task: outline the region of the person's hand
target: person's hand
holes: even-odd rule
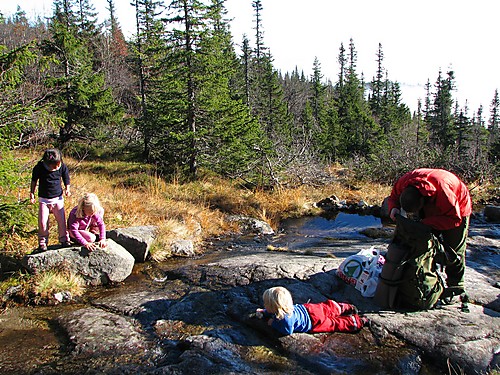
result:
[[[65,194],[67,197],[71,196],[70,186],[66,186],[65,189]]]
[[[263,317],[264,309],[260,308],[257,308],[256,311],[256,316],[258,319],[262,319]]]
[[[84,247],[90,252],[91,252],[97,249],[97,245],[96,244],[91,242],[87,242],[87,243]]]
[[[33,204],[37,203],[36,202],[35,195],[34,193],[30,193],[30,202]]]
[[[400,209],[396,208],[393,208],[390,213],[390,217],[394,222],[395,220],[395,216],[401,212]]]
[[[101,239],[100,241],[99,239],[98,246],[101,248],[105,248],[107,247],[107,243],[106,239]]]
[[[270,327],[271,326],[273,322],[273,320],[274,319],[270,318],[267,323]]]

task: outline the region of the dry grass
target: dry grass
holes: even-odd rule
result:
[[[365,183],[358,185],[353,184],[344,170],[337,168],[330,172],[338,174],[337,182],[318,188],[313,188],[304,186],[292,189],[276,189],[272,191],[258,190],[254,191],[242,188],[238,181],[231,181],[208,175],[196,181],[182,184],[176,182],[168,183],[158,176],[149,166],[139,163],[121,162],[79,161],[69,158],[64,158],[70,170],[72,195],[66,198],[65,206],[67,214],[77,203],[79,198],[86,192],[92,192],[98,195],[105,210],[105,220],[107,229],[140,225],[155,225],[159,227],[158,248],[165,248],[172,239],[190,239],[197,243],[208,237],[219,235],[233,229],[224,219],[225,214],[242,214],[267,221],[276,229],[281,219],[308,214],[315,210],[311,203],[333,195],[341,199],[356,202],[362,199],[370,204],[380,204],[382,200],[390,191],[390,187]],[[29,176],[32,167],[39,158],[39,154],[25,152],[18,155],[24,166],[26,185],[15,193],[22,197],[29,197]],[[51,215],[51,243],[57,237],[55,221]],[[36,235],[24,242],[36,244]],[[164,259],[167,254],[157,255],[158,260]],[[14,251],[15,243],[9,246]]]
[[[314,211],[312,203],[335,194],[338,198],[350,201],[364,200],[377,205],[388,192],[388,188],[370,185],[354,187],[342,170],[336,183],[320,188],[301,187],[292,189],[276,189],[272,191],[244,189],[237,181],[231,181],[208,175],[196,181],[182,184],[175,181],[168,183],[158,176],[151,167],[138,163],[122,162],[80,161],[70,158],[63,158],[70,170],[72,195],[66,198],[65,205],[67,215],[85,192],[93,192],[98,196],[105,210],[105,222],[108,230],[123,227],[143,225],[156,225],[159,229],[158,236],[150,251],[153,260],[161,262],[170,256],[170,245],[172,241],[182,239],[193,240],[196,249],[204,239],[237,230],[236,225],[225,220],[227,214],[241,214],[267,221],[275,230],[283,218],[300,216]],[[35,276],[20,275],[14,283],[15,276],[0,285],[0,290],[12,285],[24,285],[24,294],[35,294],[37,300],[44,300],[59,291],[70,291],[73,297],[83,293],[83,283],[70,273],[59,270]],[[0,246],[7,257],[17,258],[32,251],[37,245],[36,230],[27,237],[12,235],[0,238]],[[26,182],[17,190],[8,193],[20,200],[29,198],[29,182],[32,168],[40,158],[41,153],[29,152],[20,152],[16,156],[21,166],[21,180]],[[57,226],[51,214],[49,245],[57,243]]]
[[[49,270],[36,275],[33,279],[31,289],[34,294],[40,299],[45,300],[51,300],[56,293],[62,291],[70,293],[71,297],[81,296],[85,290],[84,286],[85,284],[83,278],[68,271],[55,269],[53,270]]]
[[[275,230],[283,218],[296,217],[317,212],[312,204],[333,195],[354,204],[362,200],[373,205],[379,205],[390,192],[392,186],[353,181],[346,170],[334,165],[329,172],[336,178],[330,185],[315,188],[303,186],[291,189],[259,190],[244,189],[237,181],[231,181],[208,175],[196,181],[182,184],[175,181],[168,183],[158,176],[151,167],[138,163],[122,162],[80,161],[65,157],[65,163],[70,167],[72,195],[66,199],[65,207],[68,214],[85,192],[92,192],[98,195],[105,210],[105,220],[107,229],[141,225],[156,225],[159,229],[158,236],[151,249],[152,259],[159,262],[169,257],[170,244],[173,240],[188,239],[199,245],[205,239],[237,230],[236,225],[225,220],[227,214],[241,214],[267,221]],[[81,293],[80,281],[66,272],[36,276],[35,283],[26,275],[18,275],[17,282],[14,277],[0,284],[0,291],[17,284],[35,285],[35,293],[46,296],[70,288],[73,295]],[[11,235],[0,238],[0,249],[5,257],[19,258],[37,247],[36,229],[29,237]],[[20,179],[26,182],[16,190],[2,193],[21,200],[29,198],[29,182],[31,171],[42,153],[21,152],[16,155],[22,170]],[[473,199],[487,196],[489,188],[477,187],[471,191]],[[57,243],[57,227],[51,214],[50,244]],[[280,248],[268,251],[287,251]]]

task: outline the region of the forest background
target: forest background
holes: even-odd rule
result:
[[[165,2],[150,0],[133,0],[136,23],[135,33],[127,40],[115,15],[115,0],[108,0],[109,17],[100,24],[90,0],[54,0],[52,18],[29,20],[21,8],[11,17],[0,16],[0,145],[2,156],[0,163],[3,211],[11,210],[23,200],[12,193],[28,182],[20,179],[20,165],[17,150],[58,146],[65,155],[80,160],[126,160],[143,163],[167,181],[193,182],[209,173],[237,182],[246,188],[277,189],[325,185],[333,181],[332,167],[342,166],[358,180],[390,185],[401,174],[418,166],[450,169],[469,183],[495,182],[498,178],[500,146],[500,99],[496,90],[488,109],[481,107],[473,113],[454,100],[455,80],[454,71],[436,72],[436,81],[426,83],[426,95],[412,114],[403,100],[399,83],[391,80],[384,66],[384,53],[380,43],[376,55],[376,75],[369,81],[357,73],[357,52],[353,39],[340,44],[338,51],[339,71],[335,82],[324,79],[319,61],[315,60],[311,77],[298,70],[282,73],[274,67],[272,51],[265,45],[262,0],[251,0],[254,13],[254,45],[244,35],[239,54],[235,48],[223,0],[176,0]]]
[[[262,0],[251,0],[254,13],[254,45],[244,36],[237,53],[230,30],[224,0],[174,0],[167,2],[152,0],[132,0],[136,22],[135,33],[127,40],[115,15],[115,0],[108,0],[109,17],[101,25],[90,0],[54,0],[52,18],[29,20],[21,8],[10,17],[0,16],[0,205],[1,258],[26,254],[36,243],[36,208],[27,201],[31,168],[46,147],[59,147],[74,174],[75,196],[68,199],[68,208],[77,203],[78,186],[96,192],[105,203],[109,227],[157,223],[164,236],[158,248],[174,237],[192,237],[201,224],[205,237],[220,234],[224,228],[222,213],[243,213],[277,223],[283,215],[303,214],[304,201],[316,201],[334,193],[366,200],[375,205],[387,194],[393,181],[406,171],[419,167],[445,168],[456,173],[470,185],[498,186],[500,146],[500,99],[496,90],[488,109],[480,108],[474,113],[454,100],[454,71],[436,72],[436,81],[426,83],[426,95],[412,114],[403,100],[399,83],[391,80],[384,66],[383,45],[377,47],[375,76],[369,81],[357,73],[357,52],[353,39],[339,45],[337,81],[324,80],[319,60],[315,59],[311,77],[298,70],[282,73],[273,66],[273,56],[263,37]]]

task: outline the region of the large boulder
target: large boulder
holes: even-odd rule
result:
[[[158,228],[155,226],[149,225],[151,226],[138,226],[114,229],[107,232],[107,237],[112,239],[125,248],[134,258],[138,262],[144,262],[148,257],[150,248],[157,235]]]
[[[112,240],[108,239],[106,248],[98,248],[90,253],[85,247],[76,246],[47,251],[40,253],[28,255],[23,258],[23,265],[31,273],[37,273],[51,269],[58,268],[65,268],[76,274],[82,276],[87,285],[102,285],[125,280],[131,273],[135,262],[133,256],[121,246]]]

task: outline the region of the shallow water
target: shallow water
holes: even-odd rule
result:
[[[67,355],[64,336],[59,334],[52,325],[53,319],[66,311],[84,307],[85,301],[80,304],[68,304],[31,308],[22,307],[11,309],[0,316],[0,347],[0,374],[29,373],[44,365],[55,363],[51,368],[64,365],[66,371],[61,369],[61,373],[71,373],[72,361]],[[303,249],[321,244],[332,245],[336,242],[358,240],[365,245],[367,238],[358,232],[368,227],[382,228],[382,222],[377,217],[340,213],[333,218],[317,217],[309,217],[288,220],[283,223],[279,231],[279,240],[288,243],[291,248]],[[258,247],[262,251],[263,244],[255,241],[252,236],[247,239],[239,242],[229,238],[222,241],[214,241],[213,245],[206,249],[207,253],[203,256],[191,259],[179,258],[169,260],[161,264],[145,263],[135,265],[133,273],[120,286],[94,288],[87,293],[85,299],[89,301],[98,298],[111,295],[126,295],[145,288],[161,284],[167,271],[191,264],[205,264],[218,259],[226,259],[242,252],[249,253]],[[330,363],[332,373],[345,371],[345,365],[354,373],[365,373],[354,371],[359,364],[355,363]],[[348,351],[356,351],[362,348],[346,347]],[[391,353],[379,354],[391,358]],[[169,283],[165,283],[165,288],[168,288]],[[335,342],[336,351],[339,343]],[[371,342],[366,350],[370,350]]]
[[[285,220],[281,223],[279,231],[284,236],[283,240],[286,240],[288,248],[292,250],[301,248],[305,248],[328,245],[337,240],[367,240],[366,236],[360,232],[364,229],[369,228],[383,228],[382,219],[369,215],[350,214],[341,212],[333,217],[311,216]]]

